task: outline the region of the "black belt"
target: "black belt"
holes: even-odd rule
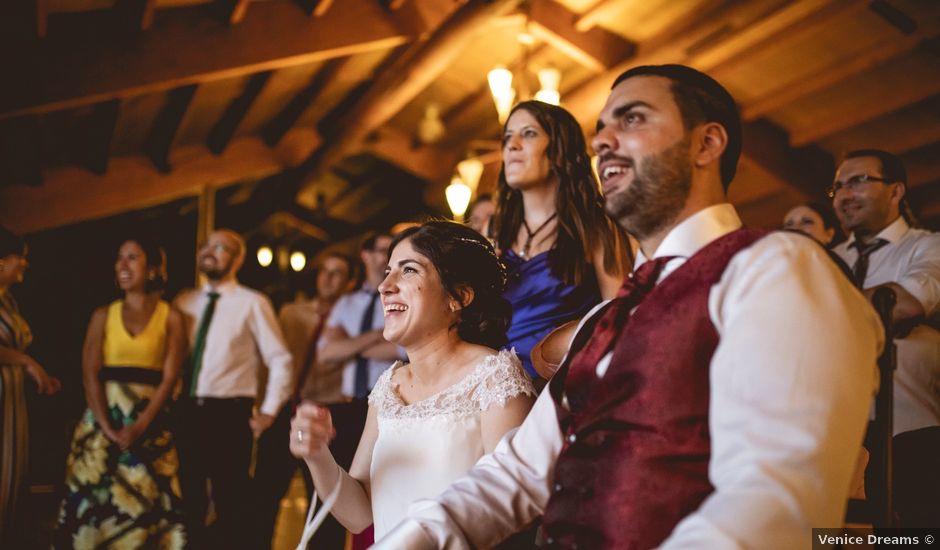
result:
[[[100,369],[98,377],[101,382],[111,381],[143,384],[157,386],[162,382],[163,376],[162,370],[158,370],[140,367],[120,366],[105,366]]]

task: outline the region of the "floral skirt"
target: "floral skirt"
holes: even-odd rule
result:
[[[96,549],[142,548],[177,549],[185,546],[186,538],[184,529],[178,477],[178,457],[171,433],[167,428],[168,415],[165,411],[154,420],[145,432],[129,449],[123,451],[102,432],[91,410],[86,410],[75,431],[67,463],[66,486],[67,492],[61,507],[54,543],[55,548]],[[146,407],[155,389],[152,385],[126,382],[106,381],[104,385],[111,425],[116,429],[133,423]]]

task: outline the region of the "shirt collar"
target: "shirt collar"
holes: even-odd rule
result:
[[[202,292],[206,294],[214,291],[221,295],[229,294],[238,288],[238,283],[236,280],[228,279],[216,285],[212,285],[209,281],[205,283],[202,288]]]
[[[874,238],[878,238],[883,239],[889,243],[897,243],[906,233],[911,228],[903,216],[898,216],[898,218],[879,232]],[[851,246],[856,240],[854,231],[847,241],[845,246]]]
[[[708,207],[695,213],[675,226],[666,236],[655,252],[653,258],[672,256],[687,258],[693,255],[706,245],[723,236],[742,227],[742,222],[733,206],[728,202]],[[642,251],[638,249],[634,269],[648,261]]]

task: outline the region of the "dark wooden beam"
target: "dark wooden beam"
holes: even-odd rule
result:
[[[47,35],[48,21],[48,0],[35,0],[35,14],[36,36],[39,38],[43,38]]]
[[[530,5],[529,20],[532,33],[587,68],[599,72],[606,70],[619,63],[631,55],[636,46],[619,35],[598,27],[583,32],[576,29],[573,23],[577,15],[553,0],[535,0]]]
[[[251,76],[241,94],[232,100],[220,118],[211,129],[207,138],[207,146],[212,153],[218,155],[222,153],[236,132],[239,125],[255,100],[263,90],[271,75],[272,71],[264,71]]]
[[[307,14],[316,17],[322,17],[329,9],[333,5],[333,0],[296,0],[298,4],[302,7]]]
[[[7,184],[35,186],[39,186],[43,181],[41,170],[41,129],[39,116],[30,115],[4,121],[0,125],[0,166],[2,170],[0,176]]]
[[[117,0],[113,7],[113,12],[120,30],[125,32],[123,34],[135,35],[139,32],[148,31],[152,26],[156,4],[156,0]]]
[[[120,100],[115,99],[96,104],[88,118],[88,126],[83,141],[78,148],[82,153],[79,159],[80,164],[95,174],[102,175],[107,172],[113,136],[120,109]]]
[[[231,25],[236,25],[242,22],[247,12],[248,7],[252,0],[216,0],[216,4],[218,8],[223,20],[227,22]]]
[[[203,16],[203,6],[160,11],[159,25],[132,39],[125,35],[100,32],[100,25],[92,25],[102,15],[95,13],[58,14],[47,39],[9,43],[0,53],[0,65],[10,68],[0,89],[0,119],[28,113],[39,113],[92,104],[107,100],[163,91],[183,86],[304,64],[369,51],[389,49],[412,39],[375,0],[344,0],[343,9],[331,10],[322,17],[311,19],[298,17],[297,7],[287,2],[259,2],[252,6],[253,16],[233,27]]]
[[[261,132],[264,140],[270,147],[276,145],[288,130],[290,130],[303,113],[320,95],[325,88],[339,73],[348,62],[349,57],[332,59],[325,62],[311,79],[310,83],[297,93],[276,116],[266,123]]]
[[[393,64],[378,72],[374,83],[349,111],[343,119],[345,123],[335,125],[338,133],[330,136],[322,150],[318,151],[315,162],[310,163],[314,173],[320,173],[357,148],[369,134],[389,120],[439,76],[467,46],[485,24],[495,18],[507,13],[518,5],[519,0],[471,0],[464,5],[410,55],[402,56],[400,62]],[[298,198],[302,205],[312,202],[314,198],[301,193]]]
[[[144,152],[151,160],[156,168],[162,172],[169,172],[172,168],[169,161],[169,154],[173,141],[187,111],[198,86],[193,84],[174,89],[168,94],[166,103],[159,113],[149,134],[144,144]]]
[[[140,155],[111,158],[109,169],[104,175],[97,175],[75,165],[46,169],[44,183],[36,187],[16,186],[0,187],[0,218],[4,226],[20,233],[34,232],[156,205],[185,196],[197,196],[205,186],[219,187],[248,179],[259,180],[284,171],[302,161],[320,141],[314,132],[308,129],[291,131],[274,150],[255,137],[236,138],[221,156],[212,155],[201,145],[188,145],[173,150],[171,161],[175,169],[169,173],[158,172],[147,157]]]

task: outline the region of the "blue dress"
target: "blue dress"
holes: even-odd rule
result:
[[[508,347],[514,347],[527,373],[535,379],[539,376],[534,369],[530,357],[531,349],[553,329],[569,321],[582,318],[594,305],[602,301],[596,277],[588,276],[580,286],[569,285],[552,274],[548,259],[550,251],[543,252],[526,261],[519,257],[513,250],[509,249],[501,255],[508,272],[507,284],[503,296],[512,304],[512,317],[508,332]]]

